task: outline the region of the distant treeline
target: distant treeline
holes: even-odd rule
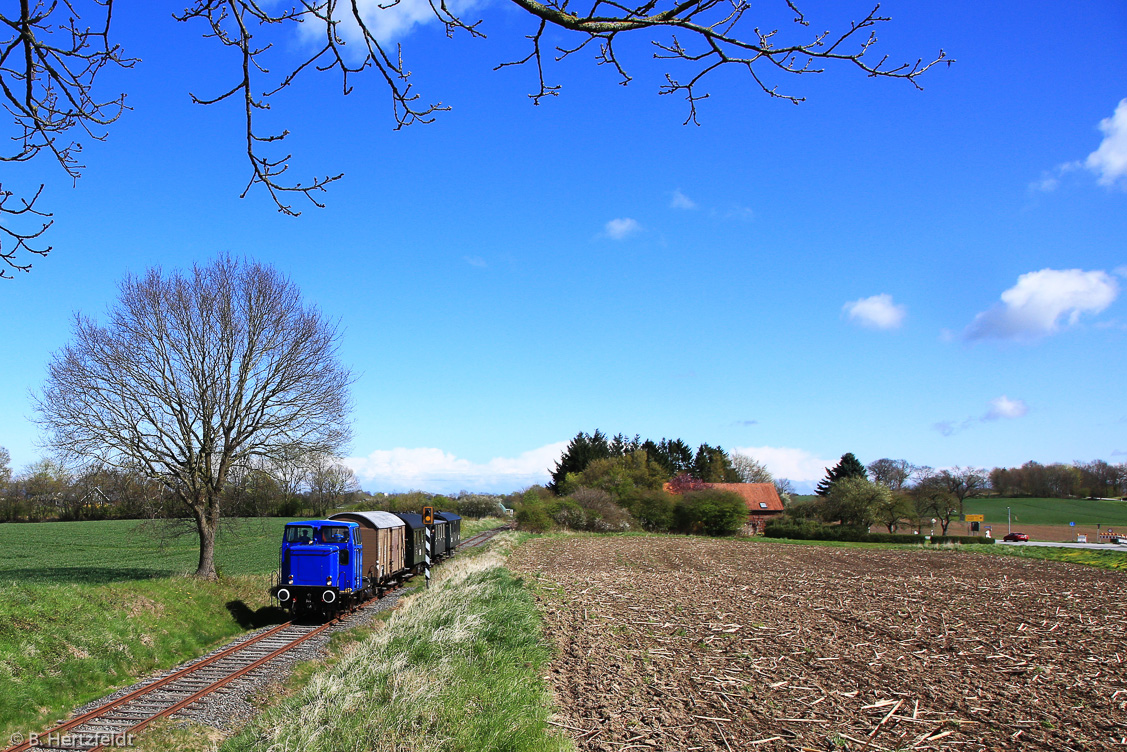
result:
[[[1016,468],[995,468],[989,472],[989,480],[992,491],[1003,496],[1023,496],[1043,498],[1071,498],[1080,497],[1119,498],[1127,496],[1127,463],[1110,464],[1102,460],[1095,460],[1090,462],[1059,463],[1046,465],[1031,461]]]

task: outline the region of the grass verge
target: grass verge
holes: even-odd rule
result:
[[[845,548],[924,550],[929,551],[950,551],[1064,562],[1103,569],[1127,571],[1127,553],[1119,552],[1044,546],[974,545],[945,544],[937,546],[902,544],[802,540],[779,538],[752,538],[757,543],[772,542],[776,543]]]
[[[0,608],[0,737],[7,740],[13,732],[39,731],[76,707],[100,697],[151,672],[203,654],[211,645],[269,621],[266,575],[229,577],[213,584],[183,577],[150,579],[94,585],[84,584],[55,585],[8,583]]]
[[[1103,551],[1091,549],[1081,549],[1058,547],[1032,546],[984,546],[971,548],[974,552],[1023,558],[1065,562],[1109,570],[1127,570],[1127,553],[1114,551]]]
[[[550,695],[539,674],[550,656],[534,601],[522,582],[504,569],[502,548],[517,537],[507,533],[485,553],[456,559],[438,568],[430,589],[405,598],[384,627],[351,649],[335,665],[314,674],[296,693],[271,707],[222,747],[222,751],[397,752],[405,751],[560,752],[572,749],[570,741],[549,727]]]

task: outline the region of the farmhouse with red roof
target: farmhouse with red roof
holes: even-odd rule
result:
[[[697,480],[691,487],[698,488],[710,488],[735,493],[743,499],[748,509],[748,518],[747,523],[756,532],[760,532],[767,521],[783,513],[784,506],[773,483],[701,483]],[[664,487],[667,492],[676,493],[675,484],[666,483]]]

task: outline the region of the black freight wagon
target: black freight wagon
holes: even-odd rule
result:
[[[411,513],[395,513],[406,524],[405,566],[417,574],[421,572],[426,560],[425,539],[425,528],[421,514]]]
[[[446,547],[450,555],[454,553],[461,541],[461,524],[462,518],[457,514],[450,512],[435,512],[436,523],[439,519],[446,521]]]
[[[432,554],[432,562],[437,562],[447,557],[450,553],[447,543],[447,523],[436,514],[433,527]]]

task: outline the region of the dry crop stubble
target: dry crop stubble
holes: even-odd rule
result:
[[[514,552],[509,567],[538,581],[537,600],[558,650],[548,672],[561,711],[555,722],[567,729],[581,750],[641,748],[722,750],[959,749],[1089,750],[1119,748],[1127,732],[1127,642],[1124,623],[1127,582],[1122,574],[1065,564],[943,551],[871,550],[671,537],[574,537],[533,539]]]

